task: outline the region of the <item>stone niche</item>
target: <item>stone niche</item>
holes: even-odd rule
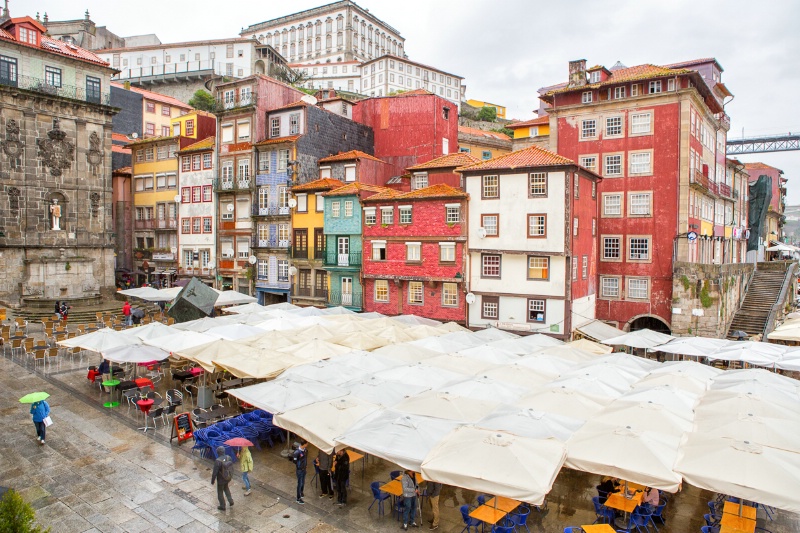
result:
[[[65,300],[72,303],[85,304],[93,304],[100,301],[100,286],[95,277],[94,259],[90,258],[72,257],[48,258],[25,259],[26,276],[21,288],[22,299],[25,305],[36,307],[52,306],[52,302]]]

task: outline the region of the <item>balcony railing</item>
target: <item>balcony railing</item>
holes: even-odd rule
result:
[[[293,291],[293,296],[296,297],[317,298],[327,300],[328,296],[328,291],[325,289],[314,289],[310,287],[301,288],[301,287],[294,286]]]
[[[329,292],[328,303],[333,306],[341,306],[358,308],[362,308],[362,294],[359,292],[350,292],[344,293],[340,290],[333,290]]]
[[[110,105],[110,92],[102,93],[98,90],[88,90],[85,88],[62,84],[56,85],[49,84],[45,79],[28,76],[19,75],[15,76],[0,76],[0,85],[12,86],[17,88],[55,96],[97,104]]]
[[[701,171],[697,170],[690,174],[690,183],[697,185],[701,187],[706,190],[710,189],[709,188],[709,181],[708,177],[704,175]]]
[[[252,212],[252,216],[286,216],[290,215],[291,211],[288,206],[266,206],[253,205]]]
[[[184,267],[179,269],[179,274],[189,276],[211,276],[211,267],[204,268]]]
[[[215,111],[220,112],[249,106],[255,104],[257,100],[257,96],[255,93],[251,93],[230,98],[224,98],[224,91],[220,91],[223,93],[221,97],[216,100],[215,105]]]
[[[256,280],[255,285],[257,287],[263,288],[286,289],[290,289],[290,281],[286,280],[271,281],[268,279],[260,278]]]
[[[156,219],[141,219],[134,221],[134,228],[137,230],[150,229],[154,229],[156,224]]]
[[[168,219],[156,219],[156,229],[177,229],[177,219],[173,218]]]
[[[226,179],[219,178],[212,180],[214,192],[220,192],[238,190],[250,190],[252,182],[250,179]]]
[[[251,246],[254,248],[284,248],[288,249],[290,245],[290,240],[281,240],[276,237],[275,238],[269,237],[266,238],[258,236],[254,236],[251,241]]]
[[[730,186],[724,183],[719,183],[718,186],[720,195],[727,198],[733,198],[732,189]]]
[[[338,266],[342,267],[355,266],[361,266],[362,260],[362,252],[352,252],[340,254],[335,252],[328,251],[325,257],[325,265],[330,266]]]
[[[309,250],[307,247],[305,248],[292,247],[290,250],[290,257],[297,259],[309,259]]]
[[[708,183],[708,187],[709,191],[715,194],[719,194],[719,185],[716,181],[709,180]]]

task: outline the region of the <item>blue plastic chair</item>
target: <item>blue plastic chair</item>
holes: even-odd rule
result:
[[[486,495],[482,494],[478,494],[476,498],[477,502],[477,506],[480,506],[485,504],[487,497]]]
[[[390,474],[390,480],[394,480],[395,479],[399,476],[401,475],[402,471],[398,470],[394,471],[391,471]]]
[[[564,529],[564,533],[580,533],[583,529],[578,526],[574,526],[576,527],[569,526],[571,527],[565,527]]]
[[[469,516],[469,505],[463,505],[459,508],[461,513],[463,522],[465,525],[461,532],[462,533],[471,531],[472,528],[474,528],[476,533],[478,532],[479,528],[484,522]]]
[[[526,507],[522,509],[518,508],[518,511],[508,515],[508,519],[510,520],[514,527],[515,531],[524,527],[529,533],[530,531],[527,525],[527,520],[530,514],[530,509]]]
[[[383,502],[389,498],[390,494],[387,493],[380,490],[381,482],[379,481],[375,481],[370,484],[373,496],[373,501],[369,507],[368,512],[377,501],[378,503],[378,512],[379,516],[384,515],[384,511]]]
[[[666,506],[666,502],[659,505],[652,511],[651,518],[651,522],[657,533],[658,530],[656,525],[654,519],[657,518],[661,521],[662,525],[665,525],[665,522],[662,516],[663,511]]]
[[[514,533],[515,529],[513,525],[509,526],[505,526],[495,525],[491,527],[491,533]]]
[[[641,507],[637,507],[630,516],[629,522],[627,528],[628,531],[632,530],[635,525],[637,531],[641,533],[643,527],[645,532],[649,532],[648,524],[651,519],[651,512],[643,511]]]
[[[600,497],[593,497],[592,500],[595,509],[596,517],[594,524],[600,521],[603,523],[611,523],[615,517],[614,511],[599,503]]]
[[[716,526],[702,526],[701,529],[701,533],[718,533],[720,527]]]

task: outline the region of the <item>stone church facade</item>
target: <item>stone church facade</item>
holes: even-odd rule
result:
[[[109,82],[113,70],[93,53],[48,37],[43,26],[30,17],[0,19],[0,302],[6,305],[52,306],[54,300],[65,300],[73,303],[93,303],[114,290],[115,268],[112,202],[111,149],[112,118],[117,110],[109,105]]]

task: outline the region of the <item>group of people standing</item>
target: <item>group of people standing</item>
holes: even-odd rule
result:
[[[340,507],[347,504],[347,488],[350,472],[350,458],[346,450],[341,449],[332,454],[328,454],[320,451],[314,462],[315,467],[318,472],[321,490],[319,497],[326,497],[333,499],[335,491],[338,496],[336,501]],[[302,440],[297,448],[289,458],[295,463],[297,482],[296,503],[303,505],[304,489],[307,466],[307,441]]]
[[[68,305],[66,301],[56,301],[54,305],[54,314],[59,316],[62,321],[66,323],[68,318],[69,309],[72,307]]]

